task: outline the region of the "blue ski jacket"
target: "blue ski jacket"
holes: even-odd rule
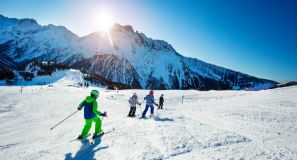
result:
[[[96,101],[93,97],[89,96],[85,98],[85,100],[80,103],[79,108],[80,110],[83,106],[84,110],[84,119],[91,119],[95,117],[97,115],[99,115],[103,114],[101,112],[97,110],[98,106],[97,102]]]
[[[144,99],[145,101],[146,99],[146,105],[150,106],[154,106],[152,105],[156,104],[154,100],[154,96],[149,94],[150,95],[145,96]]]

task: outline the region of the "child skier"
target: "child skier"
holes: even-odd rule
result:
[[[129,98],[130,110],[128,116],[129,117],[135,117],[136,107],[137,104],[140,105],[142,104],[138,102],[138,98],[136,93],[134,92],[132,97]]]
[[[162,93],[159,99],[159,104],[158,109],[163,109],[164,98],[163,97],[164,95]]]
[[[95,123],[95,132],[93,137],[99,136],[104,134],[104,133],[101,128],[101,119],[97,116],[107,116],[107,114],[106,112],[102,113],[96,109],[98,108],[98,107],[96,99],[99,97],[99,91],[95,90],[91,90],[91,95],[89,96],[79,104],[78,110],[81,110],[84,106],[84,113],[85,125],[81,133],[78,138],[79,139],[81,139],[87,136],[92,125],[93,120]]]
[[[154,105],[158,106],[159,105],[155,103],[153,93],[154,95],[154,91],[152,89],[149,94],[150,95],[148,95],[143,99],[146,100],[146,106],[144,112],[143,110],[142,118],[147,118],[145,117],[147,110],[148,112],[148,108],[150,108],[151,117],[152,116],[154,112],[154,108],[153,104]]]

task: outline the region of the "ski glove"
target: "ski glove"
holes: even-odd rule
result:
[[[103,113],[101,113],[100,116],[107,117],[107,113],[105,112]]]
[[[79,108],[78,106],[78,110],[81,110],[80,106]]]

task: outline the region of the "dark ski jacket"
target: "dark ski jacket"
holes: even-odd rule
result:
[[[159,99],[159,103],[162,104],[164,103],[164,98],[161,96]]]

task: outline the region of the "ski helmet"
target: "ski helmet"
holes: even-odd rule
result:
[[[153,95],[154,93],[154,91],[152,90],[150,90],[150,94]]]
[[[92,90],[91,93],[91,95],[93,95],[97,97],[99,96],[99,91],[97,90]]]
[[[161,94],[162,98],[164,95],[165,94]]]
[[[136,91],[135,93],[134,91],[133,96],[137,96]]]

